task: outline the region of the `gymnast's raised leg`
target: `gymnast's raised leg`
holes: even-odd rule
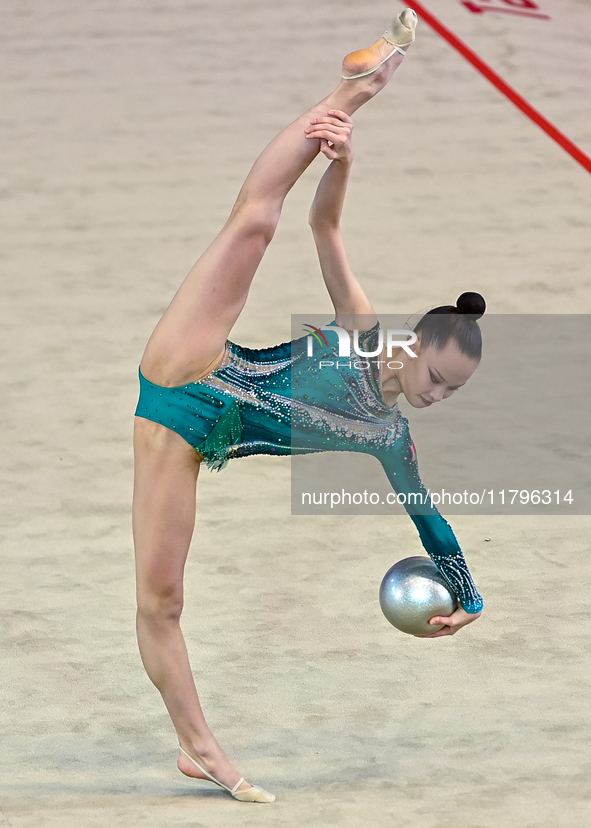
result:
[[[286,194],[319,152],[320,140],[308,140],[304,132],[312,120],[336,108],[350,115],[382,89],[404,57],[381,37],[374,46],[348,57],[344,64],[345,74],[363,76],[340,81],[335,90],[282,131],[262,152],[246,179],[225,226],[188,274],[151,336],[142,359],[141,370],[146,378],[157,385],[175,386],[201,379],[221,361],[228,335],[244,305],[252,279],[275,230]],[[133,515],[137,586],[137,634],[142,660],[149,677],[161,693],[182,747],[177,767],[186,775],[206,779],[214,777],[238,798],[268,802],[275,798],[243,781],[207,725],[198,698],[180,625],[183,602],[183,571],[194,528],[196,487],[200,456],[179,434],[145,418],[136,417],[134,432],[135,473]],[[345,128],[337,118],[333,129]],[[384,61],[371,75],[366,72]]]
[[[331,94],[304,113],[275,137],[257,159],[246,179],[225,226],[190,271],[151,336],[142,359],[142,373],[155,384],[170,386],[196,380],[208,372],[222,356],[226,339],[245,303],[253,277],[278,224],[283,202],[288,192],[319,152],[320,141],[307,141],[304,131],[314,117],[327,115],[328,110],[340,110],[350,115],[382,89],[403,60],[403,54],[382,37],[371,48],[348,55],[343,64],[343,70],[363,69],[372,62],[376,65],[387,56],[386,61],[374,72],[352,80],[342,80]]]

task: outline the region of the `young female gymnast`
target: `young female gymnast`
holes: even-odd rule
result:
[[[134,427],[135,476],[133,518],[137,581],[137,633],[142,660],[149,677],[161,693],[180,741],[179,771],[189,776],[215,782],[241,801],[272,802],[275,796],[244,781],[215,739],[202,713],[180,626],[183,598],[183,571],[194,527],[196,483],[201,461],[218,466],[229,458],[259,453],[276,454],[329,450],[363,451],[378,457],[395,490],[424,494],[406,422],[395,403],[401,392],[416,409],[448,397],[472,375],[480,358],[480,332],[475,319],[485,311],[479,294],[463,294],[456,307],[444,306],[424,316],[417,327],[416,357],[398,362],[368,361],[365,370],[321,371],[307,358],[305,339],[257,352],[226,340],[245,303],[252,278],[273,235],[288,191],[320,151],[331,160],[319,186],[309,215],[323,273],[336,313],[334,326],[360,329],[359,342],[363,351],[380,353],[380,331],[373,308],[350,270],[338,227],[352,160],[350,115],[385,86],[414,38],[416,14],[407,8],[371,47],[348,55],[343,62],[343,77],[334,92],[283,130],[262,152],[247,177],[225,226],[188,274],[150,338],[140,365],[140,395]],[[429,637],[452,634],[479,616],[482,603],[451,528],[433,507],[407,507],[425,547],[458,596],[459,608],[449,617],[431,619],[446,626]],[[328,334],[333,351],[337,337]]]

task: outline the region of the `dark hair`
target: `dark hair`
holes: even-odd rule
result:
[[[427,312],[419,321],[414,329],[415,333],[420,334],[421,340],[421,347],[433,347],[437,350],[442,350],[452,338],[461,353],[475,360],[480,361],[482,353],[482,335],[477,320],[482,317],[486,309],[486,302],[480,294],[473,292],[465,292],[458,298],[455,306],[448,305],[435,308]]]

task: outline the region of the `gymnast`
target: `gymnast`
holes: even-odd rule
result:
[[[140,394],[134,425],[135,471],[133,517],[137,588],[137,634],[141,657],[148,676],[161,693],[179,739],[178,769],[185,775],[214,782],[242,802],[272,802],[276,797],[242,778],[216,740],[202,713],[180,625],[183,602],[183,571],[195,524],[196,484],[201,464],[220,469],[228,459],[255,454],[286,454],[334,450],[367,452],[378,459],[395,491],[425,494],[407,424],[395,401],[401,393],[414,408],[423,408],[448,397],[468,380],[481,360],[481,334],[476,320],[486,309],[480,294],[463,293],[456,306],[441,306],[423,316],[416,327],[411,360],[400,346],[392,359],[363,360],[361,369],[325,370],[307,354],[306,338],[263,350],[246,349],[226,339],[245,304],[251,281],[276,228],[285,196],[320,151],[331,161],[316,191],[309,218],[325,283],[335,309],[334,332],[324,330],[331,352],[337,353],[338,333],[354,330],[354,341],[367,354],[387,355],[376,313],[349,267],[339,226],[353,154],[351,144],[352,114],[386,85],[414,39],[417,15],[407,8],[371,47],[349,54],[343,61],[343,77],[334,91],[278,134],[264,150],[248,174],[226,224],[188,274],[149,339],[140,364]],[[430,619],[445,626],[427,638],[449,635],[479,617],[483,605],[452,530],[433,505],[421,506],[405,506],[429,555],[458,597],[458,608],[451,616]]]

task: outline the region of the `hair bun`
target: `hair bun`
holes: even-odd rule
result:
[[[486,309],[486,303],[483,297],[479,293],[471,292],[466,292],[461,294],[456,303],[457,312],[463,314],[467,314],[473,317],[474,321],[482,317]]]

